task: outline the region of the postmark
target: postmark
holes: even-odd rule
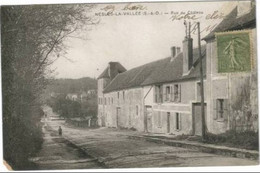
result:
[[[251,31],[247,30],[238,30],[240,31],[224,32],[216,33],[217,47],[218,70],[219,73],[224,73],[243,72],[249,72],[253,68],[252,51]]]

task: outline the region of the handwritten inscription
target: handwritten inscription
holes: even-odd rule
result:
[[[111,4],[104,7],[100,9],[102,11],[100,12],[96,12],[95,15],[100,17],[113,16],[156,16],[163,15],[168,16],[168,18],[171,22],[180,21],[187,21],[191,22],[191,34],[197,34],[198,30],[197,24],[196,24],[198,21],[221,20],[225,18],[226,17],[224,13],[217,10],[213,11],[214,12],[204,14],[204,12],[202,11],[193,10],[181,11],[174,10],[164,11],[148,9],[149,8],[141,3],[127,3],[129,4],[115,5]],[[217,24],[213,22],[213,24],[210,24],[202,27],[200,31],[201,33],[206,32],[211,32],[216,28]]]
[[[123,7],[124,8],[120,8],[118,7],[117,9],[115,5],[108,5],[103,8],[101,8],[101,10],[107,12],[111,14],[112,13],[116,11],[117,10],[130,11],[134,11],[141,10],[139,11],[147,10],[147,7],[143,5],[137,4],[128,3],[128,4]]]
[[[144,11],[142,10],[147,10],[147,7],[142,5],[137,4],[139,5],[135,5],[131,3],[127,4],[122,10],[132,10],[130,11],[135,10],[139,10]]]
[[[222,13],[218,11],[215,11],[211,14],[206,15],[206,19],[209,20],[221,19],[225,18],[225,17],[224,13]]]
[[[136,15],[146,15],[144,16],[153,15],[170,15],[169,19],[172,21],[178,21],[182,20],[195,21],[200,19],[211,20],[216,20],[225,18],[225,17],[224,13],[220,12],[217,10],[209,14],[205,14],[201,11],[152,11],[148,10],[147,6],[141,5],[143,4],[138,4],[128,3],[128,4],[121,6],[112,5],[108,5],[100,9],[102,11],[100,12],[96,12],[95,15],[98,16],[115,16]],[[210,26],[207,28],[211,28]]]
[[[192,14],[175,14],[170,17],[170,18],[172,21],[177,20],[199,20],[197,19],[202,18]]]
[[[171,14],[173,15],[170,18],[170,20],[174,21],[177,20],[197,20],[203,18],[203,13],[201,13],[194,11],[196,12],[190,12],[190,11],[186,13],[184,12]],[[225,17],[224,13],[222,13],[218,11],[214,11],[214,12],[210,14],[206,14],[205,19],[208,20],[214,20],[221,19],[225,18]]]
[[[103,11],[110,12],[110,13],[115,11],[116,9],[117,8],[113,5],[108,5],[103,8],[100,9]]]
[[[171,22],[184,20],[188,21],[191,21],[191,34],[197,34],[198,30],[196,23],[197,21],[204,20],[220,20],[225,18],[225,14],[217,10],[216,10],[211,13],[206,14],[205,15],[203,11],[194,11],[190,10],[186,11],[177,11],[173,10],[167,11],[153,11],[148,9],[147,6],[137,3],[127,3],[129,4],[119,6],[113,5],[108,5],[103,8],[101,8],[101,12],[95,13],[96,16],[142,16],[153,16],[166,15],[170,16],[169,19]],[[214,30],[217,25],[217,22],[216,24],[212,24],[202,27],[200,33],[206,32],[210,32]]]
[[[207,32],[212,32],[218,24],[214,24],[212,25],[207,25],[204,29],[203,27],[200,31],[200,33]],[[191,24],[191,34],[197,34],[198,30],[198,26],[196,22],[195,22]]]

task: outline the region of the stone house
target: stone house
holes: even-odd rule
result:
[[[256,18],[254,2],[238,2],[237,7],[231,11],[231,12],[210,34],[203,38],[206,42],[207,72],[206,96],[207,106],[207,123],[208,131],[214,133],[222,133],[228,130],[258,130],[258,115],[257,82],[257,69],[256,65],[257,61],[256,48]],[[225,67],[230,71],[220,71],[222,70],[220,59],[222,55],[220,48],[221,43],[217,37],[220,32],[224,35],[233,34],[238,38],[240,33],[244,34],[249,37],[248,41],[249,48],[247,52],[240,47],[234,47],[235,51],[243,50],[247,54],[243,57],[247,57],[250,64],[249,70],[244,69],[242,64],[246,64],[245,62],[241,63],[237,60],[238,63],[233,68]],[[241,68],[238,68],[240,64]]]
[[[199,77],[198,49],[192,49],[192,38],[185,36],[183,43],[183,53],[179,47],[171,47],[171,56],[166,58],[137,67],[130,70],[119,73],[112,80],[104,75],[107,69],[99,76],[98,81],[99,104],[98,117],[101,126],[116,127],[133,128],[139,131],[145,131],[155,133],[193,134],[201,134],[201,124],[199,119],[193,117],[200,113],[199,94]],[[204,70],[206,66],[205,50],[206,46],[202,46],[203,64]],[[108,68],[112,68],[110,64]]]
[[[106,126],[107,122],[106,124],[105,110],[106,100],[104,96],[104,89],[118,74],[126,71],[126,70],[120,63],[116,62],[110,62],[109,65],[97,79],[98,81],[97,98],[98,96],[98,125],[101,126]],[[112,101],[113,103],[113,100]]]
[[[164,64],[148,77],[142,84],[144,92],[144,130],[149,132],[156,133],[188,134],[193,135],[201,135],[201,119],[199,117],[201,113],[200,102],[200,88],[199,57],[199,53],[197,48],[193,50],[191,54],[187,52],[193,49],[188,49],[189,42],[192,42],[192,39],[186,38],[183,42],[183,52],[177,54],[164,60]],[[205,54],[205,46],[202,47],[203,68],[205,72],[206,62]],[[205,74],[204,72],[204,83],[205,81]]]

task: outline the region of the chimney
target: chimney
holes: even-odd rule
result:
[[[172,47],[171,48],[171,57],[175,57],[176,55],[176,47],[174,46]]]
[[[111,80],[118,74],[118,69],[117,71],[116,64],[118,63],[114,62],[109,62],[109,66],[108,73]]]
[[[176,50],[177,51],[176,55],[177,55],[181,52],[181,48],[179,47],[177,47]]]
[[[190,21],[189,24],[189,29],[187,34],[187,27],[186,30],[186,35],[183,41],[183,75],[189,74],[188,73],[191,68],[193,64],[193,40],[190,35]]]
[[[173,61],[176,56],[180,53],[181,48],[180,47],[176,47],[174,46],[172,47],[171,48],[171,61]]]
[[[238,1],[237,10],[237,17],[240,17],[244,15],[249,13],[250,12],[252,8],[252,3],[254,2],[250,1],[240,1],[239,3]]]

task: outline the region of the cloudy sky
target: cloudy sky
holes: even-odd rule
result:
[[[67,40],[68,48],[66,56],[74,62],[70,62],[65,58],[60,58],[52,65],[51,69],[56,69],[55,78],[68,78],[97,77],[104,70],[110,61],[119,61],[127,70],[144,64],[150,62],[170,56],[170,47],[174,46],[178,46],[182,48],[182,44],[185,34],[185,29],[183,17],[188,13],[196,15],[192,18],[193,15],[186,16],[186,20],[192,23],[201,22],[201,30],[203,30],[201,37],[206,36],[209,32],[204,28],[213,27],[221,21],[221,17],[217,17],[217,15],[226,14],[233,8],[236,2],[220,2],[197,2],[153,3],[134,3],[127,7],[137,6],[140,10],[123,10],[127,4],[98,4],[92,14],[100,14],[105,11],[107,6],[114,8],[114,16],[98,16],[102,22],[98,26],[93,27],[91,31],[85,31],[88,39],[84,40],[75,38]],[[192,34],[194,41],[194,47],[197,47],[197,34]],[[141,15],[122,15],[126,12],[137,12]],[[160,15],[151,15],[151,12],[156,13]]]

